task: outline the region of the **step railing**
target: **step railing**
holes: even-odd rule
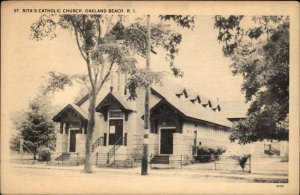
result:
[[[125,140],[126,142],[126,137],[120,137],[115,143],[112,147],[107,154],[107,164],[110,164],[110,160],[113,156],[114,157],[113,162],[114,164],[115,160],[115,156],[116,152],[121,146],[121,144],[122,146]]]
[[[280,150],[279,150],[275,148],[270,144],[264,144],[264,149],[265,153],[271,155],[269,154],[273,155],[276,154],[274,155],[280,156]]]
[[[270,146],[269,151],[272,152],[272,153],[278,155],[276,156],[280,156],[280,150],[279,150],[275,148],[271,145]]]
[[[92,152],[96,151],[94,150],[96,149],[100,146],[104,146],[105,144],[105,139],[104,138],[106,137],[99,137],[92,146]]]

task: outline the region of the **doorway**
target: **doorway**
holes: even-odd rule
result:
[[[160,154],[173,154],[173,133],[177,132],[176,131],[175,127],[174,129],[161,129],[160,132],[161,137],[160,142]]]
[[[69,147],[69,152],[76,152],[76,135],[77,131],[75,130],[70,130],[70,140],[69,144],[70,142]]]
[[[123,119],[110,119],[109,122],[109,145],[114,145],[122,136],[123,138]],[[123,140],[120,140],[119,144],[123,145]]]

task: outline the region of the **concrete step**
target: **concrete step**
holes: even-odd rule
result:
[[[54,160],[66,160],[70,158],[71,156],[71,154],[69,153],[63,153]]]
[[[150,161],[151,164],[169,164],[169,156],[159,155],[157,155],[153,157]]]

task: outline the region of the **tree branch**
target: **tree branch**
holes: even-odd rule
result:
[[[109,76],[113,66],[115,59],[115,53],[114,53],[112,62],[111,63],[108,71],[104,78],[101,82],[98,89],[97,88],[97,92],[99,92],[108,78],[108,76]]]
[[[85,36],[85,24],[86,16],[84,15],[82,15],[83,23],[82,30],[82,34],[84,38]]]
[[[87,61],[86,59],[87,63],[87,66],[89,78],[91,85],[93,93],[94,91],[95,93],[95,86],[93,80],[92,74],[90,61],[89,54],[88,52],[87,54]]]
[[[78,33],[76,26],[76,25],[73,20],[74,19],[71,19],[73,27],[74,27],[75,34],[76,40],[77,45],[80,52],[84,60],[87,61],[87,57],[82,50],[82,49],[79,42]],[[79,27],[78,27],[79,29],[81,28]]]
[[[75,27],[74,26],[76,41],[77,45],[80,52],[84,60],[87,61],[87,56],[85,56],[84,52],[83,52],[81,47],[80,46],[78,35],[78,33]]]
[[[94,68],[94,76],[95,74],[94,85],[96,86],[97,81],[99,73],[99,69],[95,70]]]
[[[108,19],[108,22],[106,30],[106,34],[108,34],[111,23],[113,15]]]
[[[97,19],[97,27],[99,32],[98,33],[98,46],[100,43],[102,32],[100,21],[100,17],[99,19],[100,15]]]

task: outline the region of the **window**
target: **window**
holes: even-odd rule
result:
[[[69,128],[80,128],[80,123],[76,121],[77,122],[70,122]]]
[[[109,113],[109,117],[112,118],[123,118],[123,112],[119,111],[110,111]]]

